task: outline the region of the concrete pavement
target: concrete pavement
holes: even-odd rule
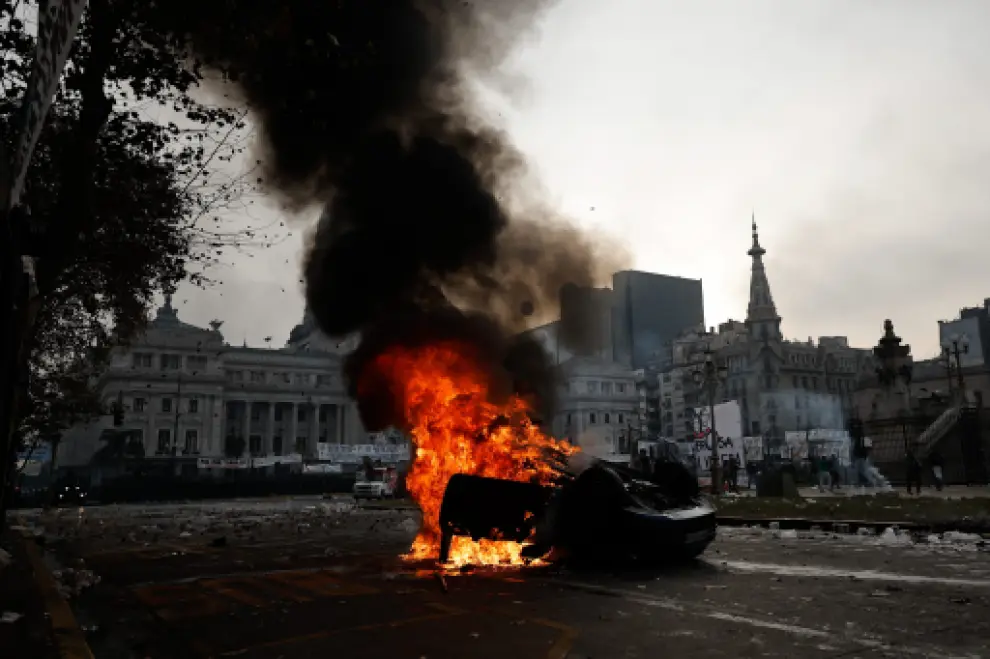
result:
[[[546,570],[475,571],[438,578],[428,566],[407,564],[397,557],[416,527],[407,511],[370,511],[296,504],[263,510],[255,506],[167,511],[130,508],[102,518],[97,510],[24,523],[43,527],[63,563],[80,560],[103,580],[73,600],[80,623],[94,629],[89,641],[97,657],[257,657],[444,657],[587,658],[675,656],[708,657],[833,657],[837,656],[946,657],[988,657],[985,639],[990,637],[990,555],[981,545],[949,537],[917,543],[904,536],[853,536],[726,528],[703,560],[684,568],[656,571],[628,568],[605,573]]]

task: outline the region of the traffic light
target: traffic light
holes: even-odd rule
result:
[[[124,410],[123,406],[119,403],[114,403],[112,408],[113,420],[113,427],[121,427],[124,422]]]

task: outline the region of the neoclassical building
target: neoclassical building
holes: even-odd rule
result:
[[[142,446],[145,460],[169,461],[179,470],[204,468],[207,459],[229,459],[255,467],[326,460],[342,445],[368,444],[382,438],[369,436],[362,425],[355,404],[347,396],[341,370],[342,357],[353,348],[354,339],[336,343],[320,333],[308,311],[302,323],[294,328],[285,347],[277,349],[229,345],[220,331],[221,321],[213,321],[207,329],[181,322],[168,295],[143,334],[129,345],[116,349],[98,385],[105,401],[124,405],[123,429],[133,442]],[[100,446],[99,431],[66,443],[63,462],[85,464]]]

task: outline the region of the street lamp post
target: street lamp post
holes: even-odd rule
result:
[[[951,388],[952,384],[951,372],[954,365],[957,379],[956,386],[960,401],[963,405],[966,401],[964,376],[962,371],[961,356],[969,353],[969,338],[964,334],[960,335],[956,334],[949,337],[942,345],[942,355],[946,359],[947,369],[949,373],[949,383]]]
[[[709,348],[704,351],[705,358],[701,367],[692,373],[695,384],[706,391],[708,398],[710,418],[711,458],[711,486],[713,495],[717,496],[721,491],[721,468],[719,456],[716,424],[714,410],[716,396],[718,387],[726,381],[728,373],[727,368],[721,365],[716,365],[713,354]]]

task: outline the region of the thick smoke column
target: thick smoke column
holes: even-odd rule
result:
[[[507,389],[535,395],[545,410],[552,404],[551,365],[537,345],[509,338],[525,327],[531,314],[549,317],[556,309],[563,284],[592,285],[603,272],[590,240],[549,211],[533,193],[522,156],[503,132],[479,120],[466,77],[494,72],[519,37],[525,34],[548,3],[523,0],[365,0],[252,2],[218,1],[197,5],[197,25],[185,31],[198,58],[231,74],[261,121],[268,183],[298,208],[317,202],[325,206],[305,260],[306,298],[319,326],[328,334],[338,336],[361,331],[361,345],[346,367],[352,386],[366,361],[390,346],[457,338],[482,350],[494,376],[501,375]],[[359,401],[366,426],[373,430],[389,422],[371,401]]]

